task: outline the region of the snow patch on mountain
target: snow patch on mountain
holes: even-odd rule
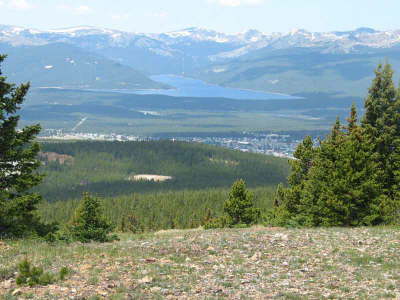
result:
[[[153,36],[154,38],[164,40],[176,40],[189,39],[195,41],[213,41],[219,43],[226,43],[231,41],[231,37],[227,34],[216,32],[216,31],[199,28],[191,27],[193,28],[189,28],[179,31],[169,32],[162,35],[156,36],[158,35]],[[164,38],[167,37],[167,39]]]

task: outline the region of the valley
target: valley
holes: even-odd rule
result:
[[[296,136],[296,131],[313,130],[327,130],[337,117],[345,119],[349,108],[353,102],[362,111],[363,99],[377,63],[388,60],[396,67],[400,67],[398,52],[398,31],[381,31],[365,28],[344,32],[317,33],[299,30],[284,34],[268,34],[253,30],[242,34],[227,34],[199,28],[190,28],[180,31],[157,34],[142,34],[90,27],[82,27],[45,31],[2,25],[0,32],[0,52],[9,53],[9,62],[4,67],[11,81],[21,82],[30,80],[33,87],[23,108],[23,126],[40,120],[48,137],[51,132],[57,132],[63,136],[108,135],[120,135],[145,139],[161,135],[177,136],[185,134],[192,138],[209,133],[209,137],[219,133],[246,132],[269,132],[290,131]]]
[[[65,89],[55,89],[45,88],[32,90],[22,111],[22,124],[31,124],[39,120],[44,128],[44,132],[61,132],[68,135],[76,133],[106,135],[112,134],[144,138],[165,134],[173,135],[188,134],[195,138],[198,134],[211,133],[211,137],[214,133],[249,132],[274,132],[281,131],[324,130],[328,129],[337,116],[346,118],[348,109],[354,102],[361,110],[362,106],[362,99],[355,97],[341,97],[331,94],[303,94],[292,97],[288,96],[231,89],[224,89],[219,87],[200,84],[194,84],[189,87],[177,85],[177,90],[165,90],[169,93],[186,93],[185,96],[161,95],[160,91],[118,91],[113,91]],[[141,95],[135,93],[160,93],[156,94]]]
[[[166,299],[170,300],[203,299],[264,299],[289,300],[312,299],[400,299],[400,24],[398,0],[277,1],[267,0],[183,0],[109,1],[0,0],[0,300],[48,299],[95,300]]]

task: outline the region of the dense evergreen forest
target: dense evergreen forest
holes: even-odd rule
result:
[[[41,159],[43,164],[40,171],[46,175],[43,183],[35,189],[49,202],[80,198],[83,192],[89,192],[102,197],[110,197],[135,193],[184,190],[196,190],[212,188],[229,188],[234,181],[240,178],[244,179],[250,188],[265,186],[273,186],[281,182],[285,182],[289,168],[287,160],[268,156],[229,150],[207,145],[168,141],[163,141],[135,142],[47,142],[42,144],[42,153],[55,153],[68,157],[64,162],[57,159],[51,161],[46,157]],[[139,174],[148,174],[169,176],[173,179],[164,182],[134,181],[128,179]]]
[[[204,224],[212,218],[221,216],[223,213],[223,205],[229,194],[230,188],[219,188],[215,189],[191,190],[172,191],[125,195],[116,197],[100,199],[107,217],[116,227],[117,231],[137,232],[179,228],[183,229],[196,228]],[[54,203],[44,202],[40,204],[39,211],[44,221],[49,223],[54,222],[61,224],[67,223],[73,215],[80,202],[80,198],[72,200],[52,202]],[[261,187],[250,189],[254,196],[255,207],[260,208],[263,214],[273,206],[272,200],[276,189],[272,187]]]

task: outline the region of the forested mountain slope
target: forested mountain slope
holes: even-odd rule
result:
[[[365,95],[368,86],[374,76],[373,69],[380,63],[389,61],[396,69],[400,69],[400,47],[394,47],[389,49],[372,49],[366,48],[358,53],[325,53],[322,48],[295,48],[279,50],[264,48],[239,57],[215,63],[206,68],[199,69],[194,75],[210,82],[225,86],[275,92],[284,92],[290,94],[315,94],[323,92],[333,95],[355,96],[359,97]],[[399,78],[398,73],[395,78]]]
[[[239,152],[201,144],[167,141],[153,141],[149,142],[79,142],[45,143],[41,146],[44,153],[55,153],[66,156],[49,158],[49,154],[42,158],[43,164],[42,170],[46,175],[44,182],[38,189],[47,201],[54,201],[80,197],[82,192],[89,191],[102,196],[110,196],[140,192],[151,192],[165,190],[200,189],[219,187],[229,187],[236,179],[243,178],[251,187],[275,185],[285,180],[288,173],[288,165],[287,160],[263,155]],[[172,179],[161,182],[145,181],[134,177],[138,175],[153,175],[168,176]]]

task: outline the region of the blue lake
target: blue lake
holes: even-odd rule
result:
[[[80,89],[85,91],[100,92],[106,92],[128,94],[151,95],[162,95],[178,97],[218,98],[223,98],[243,100],[268,100],[291,99],[301,99],[303,98],[277,93],[272,93],[235,88],[224,87],[207,83],[201,80],[175,75],[156,75],[149,77],[155,81],[160,82],[172,87],[169,89],[142,89],[138,90],[124,89]]]
[[[271,100],[274,99],[300,99],[297,97],[283,94],[273,93],[269,93],[257,91],[224,87],[210,84],[200,80],[174,75],[156,75],[151,77],[151,79],[168,85],[174,87],[173,89],[142,90],[132,92],[136,94],[148,95],[149,94],[155,94],[182,97],[220,97],[234,99]]]

